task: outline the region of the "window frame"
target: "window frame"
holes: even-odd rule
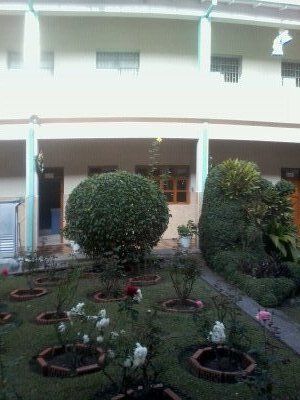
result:
[[[178,205],[183,205],[190,204],[190,165],[163,165],[161,164],[156,166],[157,169],[167,170],[170,169],[172,170],[185,169],[187,170],[187,175],[174,173],[167,178],[163,177],[164,173],[149,178],[152,179],[158,183],[162,193],[173,193],[173,201],[169,201],[167,197],[166,197],[168,204],[173,205],[171,204]],[[150,171],[151,167],[147,165],[136,165],[135,172],[140,174],[144,176],[149,176]],[[185,180],[186,182],[186,189],[182,190],[178,189],[178,181]],[[186,201],[178,201],[177,197],[178,193],[185,193],[186,197]],[[172,181],[172,189],[165,189],[164,184],[166,180]]]
[[[129,74],[138,75],[140,68],[140,51],[110,51],[96,50],[96,69],[105,73],[112,73],[125,74]],[[122,66],[122,56],[126,55],[130,55],[136,58],[136,66],[132,67],[128,67]],[[100,62],[100,54],[104,55],[104,58],[110,55],[112,56],[117,56],[115,59],[107,60],[107,67],[101,67]],[[111,65],[115,63],[115,66]],[[106,60],[101,60],[104,61]]]
[[[290,60],[282,60],[281,63],[281,74],[282,86],[284,86],[284,81],[285,79],[290,80],[292,79],[293,80],[295,85],[294,86],[298,88],[299,87],[300,89],[300,61]],[[294,75],[292,76],[287,76],[289,75],[283,76],[283,64],[287,64],[295,66],[295,68]],[[299,71],[299,76],[297,76],[297,71],[298,73]],[[297,70],[298,68],[298,71]]]
[[[88,178],[97,174],[101,174],[110,172],[114,172],[118,170],[118,166],[116,165],[104,165],[98,166],[100,165],[97,165],[93,166],[88,166],[87,173]],[[92,171],[95,170],[94,172]],[[97,172],[95,171],[98,170]],[[107,169],[109,170],[106,170]]]
[[[224,83],[232,83],[239,84],[242,74],[242,56],[232,55],[212,54],[214,55],[211,55],[211,65],[210,69],[211,73],[218,73],[222,76]],[[221,68],[213,70],[213,59],[218,59],[216,58],[229,61],[230,60],[236,60],[237,62],[237,68],[238,68],[237,72],[226,71],[224,73]],[[226,77],[226,73],[229,74],[236,74],[237,77],[236,80],[228,79],[227,81]]]

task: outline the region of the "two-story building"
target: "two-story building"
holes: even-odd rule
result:
[[[211,162],[215,164],[230,157],[255,161],[266,178],[276,181],[282,177],[292,180],[297,188],[294,203],[296,221],[300,222],[300,2],[296,0],[123,0],[28,0],[0,0],[0,204],[0,255],[10,254],[19,246],[32,250],[43,240],[60,240],[59,230],[62,226],[66,201],[73,188],[90,174],[120,169],[147,174],[150,144],[157,138],[162,138],[158,160],[160,171],[168,173],[168,179],[160,183],[166,194],[172,216],[164,238],[177,237],[176,227],[190,219],[198,221],[205,180]],[[283,30],[288,30],[289,43],[282,44],[282,55],[272,55],[274,41]],[[38,175],[35,159],[42,151],[46,170]]]

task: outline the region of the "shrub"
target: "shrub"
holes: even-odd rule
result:
[[[246,196],[250,195],[258,188],[258,184],[260,180],[260,173],[257,167],[254,163],[246,161],[229,159],[220,164],[222,174],[222,178],[219,183],[222,190],[227,197],[231,199],[236,199],[242,196],[246,197]]]
[[[222,164],[213,168],[207,177],[204,194],[201,216],[199,222],[199,230],[200,246],[206,261],[210,262],[215,255],[220,251],[225,250],[231,250],[239,248],[248,249],[254,248],[259,252],[263,252],[263,244],[261,232],[254,223],[250,223],[245,212],[247,205],[245,199],[233,199],[226,196],[220,186],[223,175]]]
[[[106,252],[114,252],[123,262],[140,258],[150,251],[152,247],[156,244],[167,227],[169,218],[168,208],[165,197],[156,184],[148,179],[139,175],[121,171],[92,176],[80,183],[69,196],[66,208],[66,225],[64,232],[66,237],[77,242],[86,254],[94,258]]]
[[[232,277],[232,281],[238,285],[243,291],[259,303],[262,307],[275,307],[281,304],[286,298],[290,297],[294,293],[295,289],[295,285],[292,279],[287,278],[283,277],[277,278],[254,278],[250,276],[239,273],[237,273]]]
[[[183,303],[188,299],[193,289],[194,284],[200,273],[199,260],[195,256],[191,255],[186,255],[176,254],[173,258],[172,262],[172,266],[170,272],[170,276],[177,298]]]
[[[287,263],[291,274],[291,278],[294,282],[296,287],[295,290],[295,291],[297,295],[300,291],[300,267],[299,263],[292,262],[288,262],[290,263]]]
[[[215,255],[213,259],[211,264],[212,268],[221,273],[228,278],[237,271],[244,271],[245,266],[256,265],[263,262],[265,254],[254,251],[248,250],[229,250],[221,251]]]

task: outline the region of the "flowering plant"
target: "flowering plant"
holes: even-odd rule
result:
[[[137,287],[132,285],[128,285],[126,288],[126,296],[127,296],[131,297],[133,301],[135,301],[139,303],[141,302],[143,297],[142,294],[141,289]]]
[[[258,321],[266,321],[271,320],[272,316],[273,315],[269,312],[264,310],[262,310],[258,312],[255,317]]]
[[[1,275],[0,273],[1,278],[7,278],[9,276],[9,272],[8,268],[5,268],[1,270]]]
[[[212,329],[213,330],[209,332],[208,338],[212,343],[217,344],[223,344],[225,341],[226,340],[225,327],[223,323],[219,321],[216,321]]]

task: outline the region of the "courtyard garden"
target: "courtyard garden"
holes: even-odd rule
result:
[[[70,195],[67,206],[65,236],[79,245],[86,259],[70,259],[62,269],[55,258],[33,253],[25,255],[21,261],[24,274],[17,276],[2,270],[0,302],[0,399],[40,400],[44,399],[105,400],[155,399],[190,400],[240,399],[299,400],[300,386],[297,377],[300,371],[300,357],[278,340],[278,331],[273,322],[271,307],[277,307],[292,298],[296,307],[300,288],[296,230],[293,225],[289,197],[293,189],[286,181],[275,186],[262,179],[254,164],[231,160],[211,170],[207,181],[199,227],[188,220],[187,231],[199,235],[202,254],[192,254],[181,246],[171,258],[155,257],[151,251],[167,227],[169,215],[166,199],[154,182],[139,175],[119,172],[93,176],[82,182]],[[205,263],[261,304],[250,319],[234,305],[239,292],[234,290],[229,298],[200,279]]]

